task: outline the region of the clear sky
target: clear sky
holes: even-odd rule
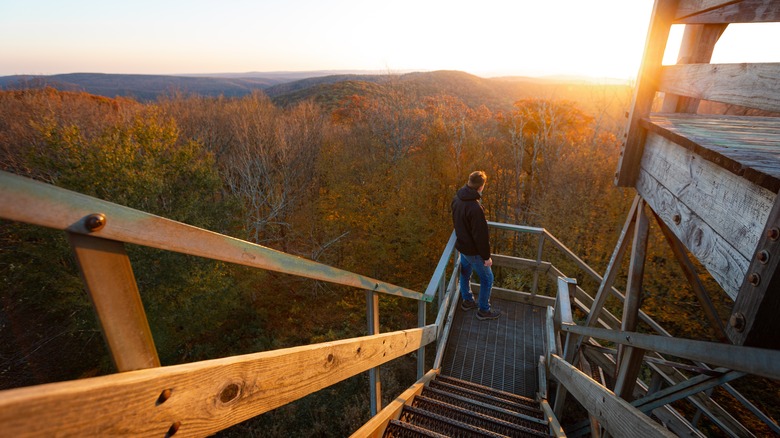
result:
[[[639,67],[653,0],[483,0],[473,1],[447,0],[220,0],[0,0],[0,75],[87,72],[160,74],[271,71],[347,70],[397,71],[455,69],[483,76],[514,75],[540,76],[565,74],[625,79],[634,78]],[[718,45],[713,62],[730,59],[731,53],[739,53],[742,62],[780,61],[778,25],[759,25],[759,32],[770,32],[766,44],[749,53],[742,42],[729,50],[731,27]]]

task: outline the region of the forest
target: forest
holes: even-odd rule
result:
[[[0,169],[420,291],[425,288],[452,229],[449,204],[472,170],[484,170],[489,176],[483,199],[488,220],[544,227],[598,271],[604,272],[635,192],[613,186],[631,90],[588,91],[577,101],[530,93],[508,105],[496,105],[491,94],[480,103],[479,92],[447,91],[447,86],[427,87],[391,75],[370,84],[352,80],[275,102],[261,90],[242,97],[208,97],[171,92],[151,103],[46,88],[0,91]],[[364,291],[131,245],[127,248],[163,366],[365,335],[366,331]],[[0,230],[0,389],[107,374],[114,371],[64,233],[2,220]],[[220,433],[224,436],[345,436],[368,420],[368,377],[358,376]],[[651,227],[642,309],[678,337],[714,339],[698,303],[657,226]],[[382,332],[417,326],[416,302],[384,296],[379,300]],[[416,380],[414,358],[401,358],[382,367],[383,396],[387,402]],[[706,283],[724,321],[730,313],[730,299],[711,280]],[[499,272],[496,285],[520,290],[528,286],[522,275]],[[778,418],[778,403],[772,403],[771,386],[763,385],[768,405],[759,407]],[[715,396],[729,407],[736,404],[725,392]],[[734,385],[741,389],[762,384],[742,379]],[[494,252],[511,249],[508,243],[496,240]],[[609,302],[610,310],[620,314],[620,303]]]

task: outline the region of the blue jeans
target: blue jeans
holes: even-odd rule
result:
[[[469,283],[473,271],[475,271],[480,280],[480,290],[478,300],[478,306],[480,310],[485,311],[490,310],[490,297],[494,276],[490,267],[484,265],[484,261],[478,254],[473,256],[460,254],[460,289],[462,299],[468,301],[474,301],[474,297],[470,289]]]

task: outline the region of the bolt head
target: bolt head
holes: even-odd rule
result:
[[[780,238],[780,229],[776,228],[772,228],[767,231],[767,236],[769,239],[774,241]]]
[[[748,282],[752,285],[754,286],[758,286],[760,284],[761,280],[760,276],[758,273],[754,272],[750,274],[749,274],[747,278]]]
[[[745,319],[743,313],[736,313],[731,316],[729,322],[730,326],[734,328],[736,331],[741,332],[745,329]]]
[[[98,231],[104,227],[107,221],[106,216],[101,213],[96,213],[90,215],[85,218],[84,223],[85,227],[89,232],[93,232]]]
[[[761,250],[757,255],[757,259],[760,263],[764,264],[768,263],[768,262],[770,258],[770,253],[765,250]]]

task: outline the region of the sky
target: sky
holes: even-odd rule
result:
[[[512,75],[529,76],[570,75],[633,79],[639,70],[653,0],[481,0],[477,1],[441,0],[155,0],[0,0],[0,76],[19,74],[51,74],[81,72],[163,74],[222,73],[330,70],[365,70],[375,72],[459,70],[485,77]],[[760,25],[747,37],[764,39],[765,45],[750,44],[732,24],[717,46],[712,62],[780,62],[780,51],[775,41],[780,41],[780,25]],[[675,26],[672,38],[681,38],[682,27]],[[674,51],[666,51],[669,64],[675,61]]]

